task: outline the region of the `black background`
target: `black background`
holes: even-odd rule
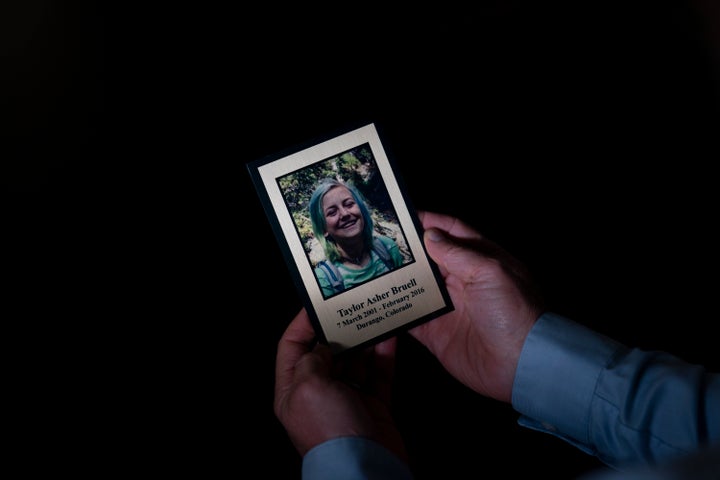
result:
[[[247,9],[198,5],[110,12],[89,3],[28,2],[5,9],[7,73],[3,75],[2,158],[7,271],[5,323],[14,326],[11,372],[15,372],[19,449],[70,471],[139,469],[159,474],[168,470],[245,474],[252,469],[272,478],[299,478],[300,461],[272,412],[274,349],[285,326],[301,305],[245,164],[361,122],[376,122],[415,207],[459,216],[528,264],[552,309],[633,346],[665,350],[718,370],[719,359],[714,341],[718,260],[716,228],[719,90],[707,20],[684,1],[654,2],[483,2],[471,8],[451,5],[395,12],[361,5],[314,11],[275,6]],[[567,479],[601,464],[558,439],[518,427],[511,407],[473,394],[449,377],[423,348],[403,334],[398,361],[396,416],[407,441],[418,480],[502,469],[510,477],[531,468]]]

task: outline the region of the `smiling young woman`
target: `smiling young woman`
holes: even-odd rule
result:
[[[353,186],[332,178],[327,178],[319,182],[310,199],[309,210],[314,236],[323,249],[326,259],[315,266],[315,273],[325,297],[331,296],[350,287],[364,283],[403,264],[404,259],[398,245],[393,239],[375,232],[373,219],[369,209],[361,194]]]

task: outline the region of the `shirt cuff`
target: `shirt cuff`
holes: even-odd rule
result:
[[[598,379],[603,369],[623,346],[619,343],[557,314],[545,313],[538,320],[530,331],[522,350],[513,384],[512,407],[521,414],[519,423],[523,426],[560,437],[584,451],[593,454],[590,444],[590,415],[592,402]]]
[[[365,480],[369,478],[376,480],[412,480],[412,475],[408,465],[387,449],[375,441],[362,437],[339,437],[320,444],[307,452],[303,459],[302,466],[302,480]]]

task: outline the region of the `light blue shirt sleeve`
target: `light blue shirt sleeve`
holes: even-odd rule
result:
[[[364,437],[341,437],[324,442],[308,451],[303,458],[302,467],[302,480],[412,480],[413,476],[408,466],[390,451],[376,442]]]
[[[667,353],[632,349],[559,315],[547,312],[536,322],[527,338],[521,354],[513,386],[512,405],[521,415],[519,422],[523,426],[557,436],[615,468],[622,469],[631,465],[659,463],[686,455],[708,445],[718,444],[720,440],[720,374],[706,371],[702,366],[689,364]]]

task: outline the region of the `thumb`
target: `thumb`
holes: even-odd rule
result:
[[[424,242],[429,255],[440,267],[445,274],[452,274],[458,276],[466,281],[470,281],[474,278],[482,264],[488,261],[487,257],[481,254],[477,249],[456,241],[452,237],[448,237],[444,232],[436,228],[428,228],[424,233]]]
[[[312,350],[301,357],[298,362],[295,368],[296,380],[306,380],[315,376],[325,377],[330,377],[332,365],[332,355],[328,346],[318,343]]]

